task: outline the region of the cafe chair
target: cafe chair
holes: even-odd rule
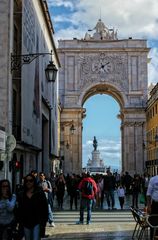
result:
[[[150,227],[149,226],[146,221],[146,217],[144,213],[140,210],[135,208],[130,207],[132,208],[130,209],[132,213],[134,219],[136,223],[133,233],[132,238],[133,240],[136,236],[138,240],[144,239],[145,231],[146,230]]]
[[[153,240],[155,239],[157,230],[158,230],[158,214],[150,214],[152,215],[148,215],[146,219],[147,224],[149,225],[152,230],[153,228]]]
[[[136,215],[136,213],[135,208],[131,207],[130,209],[134,219],[135,223],[136,223],[135,226],[132,237],[133,240],[135,236],[136,235],[138,235],[139,229],[140,229],[138,219]],[[138,234],[136,234],[136,233],[137,233]]]

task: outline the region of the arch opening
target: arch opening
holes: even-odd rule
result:
[[[115,99],[118,103],[121,109],[122,108],[123,108],[125,104],[125,100],[124,91],[113,86],[108,84],[97,84],[97,85],[89,87],[82,95],[81,98],[82,98],[81,103],[82,101],[82,106],[83,106],[87,99],[97,94],[104,94],[109,95]]]
[[[94,172],[105,172],[107,168],[110,168],[112,172],[121,172],[122,168],[121,143],[121,135],[120,126],[121,122],[118,118],[121,106],[123,105],[123,101],[120,101],[120,95],[119,97],[114,94],[112,95],[109,90],[104,88],[101,92],[96,91],[96,92],[92,91],[88,92],[84,98],[84,102],[83,106],[86,111],[85,117],[83,120],[82,143],[82,164],[83,168],[89,171]],[[96,153],[93,147],[93,139],[95,135],[98,144]]]

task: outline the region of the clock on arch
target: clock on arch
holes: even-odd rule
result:
[[[99,63],[99,69],[100,73],[108,73],[112,72],[112,67],[113,69],[112,64],[109,60],[103,59],[105,60],[101,60]]]

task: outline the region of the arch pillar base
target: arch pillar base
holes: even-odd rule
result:
[[[61,117],[60,121],[61,125],[61,151],[64,156],[63,170],[64,174],[70,174],[74,173],[79,174],[82,172],[82,121],[84,110],[83,108],[72,108],[74,109],[65,108],[61,113]],[[72,124],[73,123],[75,129],[73,134],[71,133],[70,128]]]
[[[143,109],[137,111],[134,108],[132,112],[131,108],[129,111],[128,109],[124,115],[124,118],[122,122],[121,132],[122,134],[122,171],[124,172],[126,171],[133,175],[136,173],[140,173],[141,174],[144,172],[145,168],[146,153],[144,147],[145,126],[145,113]]]

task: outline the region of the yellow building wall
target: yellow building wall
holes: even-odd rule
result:
[[[146,138],[147,140],[145,146],[146,144],[147,158],[147,164],[146,164],[148,171],[151,175],[153,175],[157,174],[158,164],[158,138],[157,140],[158,132],[158,96],[157,98],[158,93],[157,84],[155,87],[155,91],[152,90],[151,92],[151,96],[147,103],[146,118],[147,116],[146,129]]]

